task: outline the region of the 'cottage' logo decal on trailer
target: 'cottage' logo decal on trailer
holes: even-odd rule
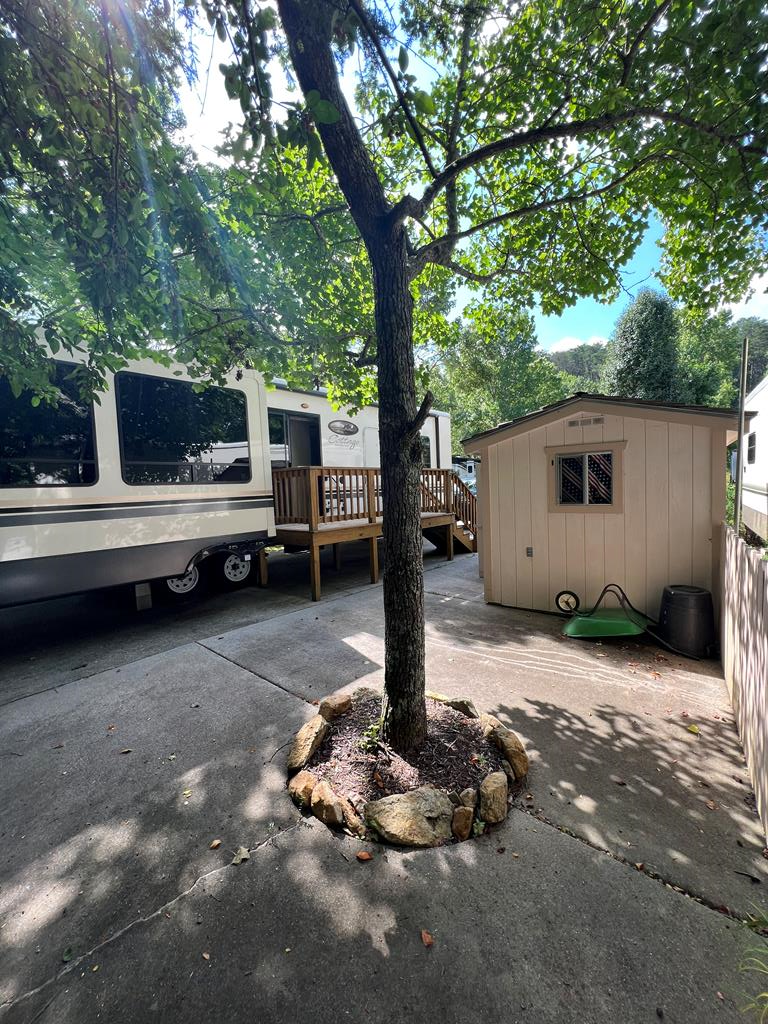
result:
[[[329,423],[329,429],[334,433],[340,435],[349,436],[357,434],[359,431],[359,427],[354,423],[348,420],[334,420]]]

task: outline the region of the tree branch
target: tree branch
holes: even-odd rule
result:
[[[630,46],[629,50],[621,56],[623,67],[619,85],[623,87],[627,85],[631,74],[634,61],[640,46],[647,34],[664,14],[671,5],[671,0],[664,0],[654,10],[643,25]]]
[[[428,416],[434,400],[434,396],[432,392],[428,390],[423,399],[414,419],[403,436],[403,446],[406,447],[413,442],[418,435]]]
[[[419,125],[407,102],[396,74],[382,45],[377,33],[361,3],[356,0],[349,0],[350,7],[355,13],[372,43],[382,65],[392,85],[399,104],[409,124],[429,171],[433,178],[437,175],[436,171]]]
[[[408,194],[395,205],[390,216],[396,222],[411,217],[423,217],[433,201],[447,185],[462,173],[497,156],[541,142],[578,137],[610,129],[634,120],[653,119],[685,127],[746,153],[753,153],[763,156],[768,155],[768,145],[761,143],[742,143],[738,136],[730,135],[683,113],[649,106],[642,106],[614,113],[606,113],[590,118],[529,129],[494,141],[456,159],[447,165],[426,188],[420,200]]]
[[[565,195],[537,202],[496,215],[457,233],[453,237],[444,236],[428,243],[420,248],[413,256],[413,265],[417,274],[427,262],[434,262],[447,266],[442,256],[451,242],[455,245],[460,241],[489,228],[536,213],[563,205],[569,205],[602,195],[618,187],[645,166],[662,160],[675,159],[674,155],[668,153],[650,154],[628,170],[603,186],[579,192],[572,192]]]

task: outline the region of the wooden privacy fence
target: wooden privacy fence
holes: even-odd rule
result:
[[[757,549],[751,548],[736,536],[732,528],[725,528],[724,586],[722,625],[722,657],[725,676],[757,801],[758,810],[765,833],[768,839],[768,564]]]

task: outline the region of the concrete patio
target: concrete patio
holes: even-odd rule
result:
[[[298,555],[272,570],[282,586],[215,599],[212,607],[143,619],[104,611],[91,630],[75,628],[83,603],[60,604],[48,651],[30,654],[35,613],[19,610],[0,622],[5,655],[0,663],[0,745],[3,861],[0,870],[0,1019],[16,1022],[175,1021],[488,1020],[547,1022],[743,1021],[742,1008],[757,985],[737,967],[759,940],[741,920],[765,905],[768,864],[719,670],[633,644],[584,645],[560,638],[557,618],[484,605],[475,556],[427,560],[428,675],[431,688],[468,695],[520,732],[531,754],[530,786],[504,825],[480,841],[432,851],[403,853],[371,846],[375,860],[361,865],[353,857],[360,845],[298,816],[284,791],[285,743],[327,691],[382,683],[381,588],[362,585],[355,557],[321,605],[310,605],[303,580],[290,580]],[[238,867],[228,864],[240,844],[251,848],[251,859]],[[421,946],[422,927],[435,935],[434,948]]]

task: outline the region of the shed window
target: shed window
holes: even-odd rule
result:
[[[756,433],[753,432],[748,435],[747,450],[747,462],[754,465],[756,457]]]
[[[613,453],[609,451],[557,455],[557,504],[566,506],[599,505],[611,505],[613,501]]]
[[[247,425],[246,395],[241,390],[212,386],[197,392],[191,382],[120,371],[115,378],[120,433],[123,479],[127,484],[201,484],[246,482],[251,478]]]
[[[420,440],[422,461],[422,465],[426,468],[431,468],[432,464],[431,455],[431,442],[429,437],[425,435],[421,435]]]

